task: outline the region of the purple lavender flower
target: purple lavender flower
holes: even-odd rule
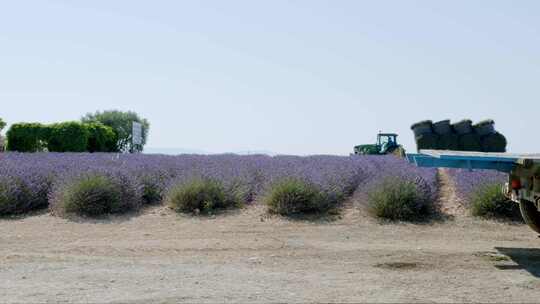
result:
[[[495,183],[502,184],[507,180],[508,176],[504,173],[492,170],[477,170],[471,171],[464,169],[448,169],[448,172],[454,183],[458,197],[464,204],[469,205],[472,197],[476,191],[486,185]]]
[[[38,207],[47,205],[49,196],[69,179],[88,172],[104,172],[109,175],[124,178],[128,177],[139,193],[150,186],[160,198],[172,184],[197,177],[218,180],[228,189],[242,192],[246,201],[254,200],[261,195],[275,182],[286,177],[291,177],[305,180],[315,185],[329,195],[342,198],[351,195],[354,191],[363,192],[389,175],[415,181],[426,197],[433,197],[436,190],[436,170],[417,168],[394,156],[352,156],[348,157],[320,155],[303,157],[297,156],[276,156],[256,155],[242,156],[229,154],[219,155],[181,155],[177,156],[134,154],[86,153],[2,153],[0,157],[0,201],[3,193],[11,198],[0,204],[0,214],[12,213],[15,209],[19,212],[24,212]],[[10,203],[15,197],[18,202],[22,194],[29,198],[22,205]],[[2,204],[10,207],[1,207]]]

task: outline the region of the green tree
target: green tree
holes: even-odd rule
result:
[[[146,144],[150,125],[146,119],[140,117],[137,113],[130,111],[125,112],[116,110],[110,110],[108,111],[98,111],[94,113],[89,113],[82,117],[82,121],[86,123],[99,122],[113,129],[117,138],[116,151],[123,152],[138,152],[142,151],[145,144]],[[142,145],[138,146],[134,146],[132,143],[132,125],[134,121],[142,124]]]
[[[0,117],[0,133],[6,125],[6,124]]]
[[[112,128],[108,126],[106,126],[99,122],[93,122],[91,123],[86,123],[85,125],[89,132],[89,136],[87,150],[89,152],[116,152],[116,142],[117,144],[116,134]]]

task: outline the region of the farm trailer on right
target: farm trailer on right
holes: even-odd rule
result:
[[[462,168],[471,170],[480,169],[495,170],[508,173],[508,181],[503,190],[507,197],[514,202],[519,204],[521,213],[524,220],[535,232],[540,233],[540,154],[521,154],[503,153],[473,152],[442,150],[421,150],[416,154],[407,154],[407,159],[412,163],[420,167]]]

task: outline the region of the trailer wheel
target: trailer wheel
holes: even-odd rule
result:
[[[530,228],[532,228],[535,232],[540,233],[540,213],[537,209],[534,203],[531,202],[526,200],[521,200],[519,204],[520,206],[521,215]]]

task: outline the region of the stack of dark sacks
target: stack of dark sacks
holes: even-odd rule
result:
[[[480,142],[483,152],[506,152],[507,141],[505,137],[494,129],[494,120],[485,120],[478,123],[473,126],[475,132],[480,138]]]
[[[441,150],[468,151],[487,152],[506,152],[507,141],[505,137],[494,129],[494,120],[485,120],[473,125],[472,120],[466,119],[452,124],[451,125],[450,120],[444,120],[433,123],[429,120],[418,122],[411,127],[414,133],[418,150],[436,149]]]
[[[438,149],[438,142],[439,136],[433,132],[433,123],[429,120],[425,120],[427,121],[422,121],[412,125],[411,129],[413,130],[418,150],[426,149]]]
[[[459,150],[464,151],[482,151],[481,141],[480,140],[480,136],[474,132],[471,120],[465,119],[453,124],[452,126],[455,132],[459,137]]]
[[[442,150],[459,150],[459,135],[455,134],[449,120],[443,120],[433,124],[433,128],[434,132],[438,135],[437,149]]]

